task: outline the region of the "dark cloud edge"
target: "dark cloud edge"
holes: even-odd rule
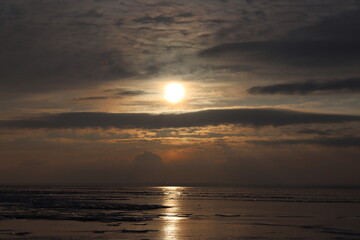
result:
[[[290,83],[276,84],[269,85],[263,86],[255,86],[247,89],[247,93],[252,94],[273,94],[294,95],[298,94],[301,95],[305,95],[313,93],[360,93],[360,78],[347,78],[349,79],[344,79],[324,81],[307,81]]]
[[[207,58],[212,59],[218,58],[229,59],[242,62],[249,61],[256,65],[270,64],[274,65],[278,64],[288,66],[306,68],[325,68],[341,66],[356,66],[360,60],[359,56],[360,52],[359,42],[355,41],[349,42],[345,41],[317,40],[303,40],[281,39],[279,40],[258,41],[250,42],[236,42],[220,44],[200,51],[198,52],[198,56],[205,59]]]
[[[356,136],[345,136],[343,137],[326,137],[307,139],[300,139],[278,140],[261,140],[245,141],[248,143],[258,145],[272,146],[281,145],[319,145],[329,147],[359,147],[360,145],[360,137]]]
[[[252,61],[256,65],[276,65],[278,64],[287,66],[304,68],[312,68],[349,67],[356,68],[360,61],[360,32],[356,26],[360,24],[360,8],[349,10],[337,15],[332,15],[324,18],[320,21],[307,26],[299,27],[291,30],[285,35],[277,39],[258,41],[241,41],[241,39],[236,39],[232,42],[220,42],[211,47],[202,50],[198,52],[198,56],[205,58],[210,58],[215,59],[222,58],[236,60],[248,63]]]
[[[94,112],[75,112],[55,114],[50,114],[38,117],[16,120],[4,120],[0,121],[0,128],[7,129],[38,129],[45,128],[52,129],[101,128],[105,129],[108,128],[129,129],[133,128],[152,129],[171,128],[192,127],[215,126],[223,124],[238,124],[256,127],[265,126],[278,126],[299,124],[322,123],[340,123],[350,121],[360,121],[360,116],[356,115],[331,114],[296,111],[295,110],[278,108],[238,108],[236,109],[214,109],[183,113],[167,113],[159,114],[137,113],[116,113]]]

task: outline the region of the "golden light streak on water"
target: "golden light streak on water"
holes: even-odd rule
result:
[[[181,196],[183,189],[182,187],[170,187],[166,186],[168,187],[162,187],[162,191],[164,192],[164,198],[163,205],[170,206],[172,207],[170,208],[165,209],[164,217],[160,217],[164,222],[162,230],[163,234],[162,240],[174,240],[178,239],[179,234],[181,230],[181,228],[179,222],[185,220],[185,218],[177,216],[179,213],[179,203],[180,205],[179,197]]]

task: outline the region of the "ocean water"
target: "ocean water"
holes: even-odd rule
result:
[[[2,186],[0,190],[0,239],[48,239],[52,240],[105,239],[161,239],[165,240],[206,239],[212,240],[225,239],[309,239],[315,240],[328,239],[360,240],[360,189],[318,188],[240,188],[218,187],[117,187],[24,187]]]

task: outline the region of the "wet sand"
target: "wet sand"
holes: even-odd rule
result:
[[[130,188],[76,188],[2,187],[0,197],[0,239],[60,239],[64,240],[87,239],[232,239],[360,239],[360,191],[356,189],[273,189],[164,187]]]

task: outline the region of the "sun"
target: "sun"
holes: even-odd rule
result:
[[[170,83],[165,86],[165,91],[164,98],[168,101],[172,103],[177,103],[181,101],[185,96],[185,90],[182,84],[178,83]]]

